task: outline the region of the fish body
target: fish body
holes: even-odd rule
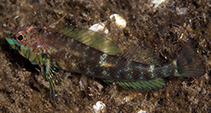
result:
[[[192,44],[188,42],[181,52],[178,58],[167,64],[163,65],[151,50],[146,46],[137,45],[133,47],[127,52],[121,55],[121,49],[113,42],[108,39],[104,36],[102,34],[85,29],[72,27],[65,27],[59,30],[51,29],[38,28],[33,26],[25,26],[13,31],[7,31],[5,37],[8,42],[12,48],[18,50],[21,55],[28,59],[32,64],[40,66],[42,75],[49,83],[50,87],[50,94],[52,99],[54,99],[57,93],[55,80],[51,78],[57,75],[54,74],[55,69],[60,69],[83,74],[93,77],[99,78],[107,82],[111,82],[116,81],[119,85],[127,88],[131,88],[137,90],[156,90],[161,88],[165,86],[164,77],[173,76],[191,77],[204,75],[205,71],[205,68],[203,63]]]

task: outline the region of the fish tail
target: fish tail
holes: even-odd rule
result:
[[[200,76],[204,75],[206,71],[205,66],[203,61],[198,54],[195,47],[194,46],[192,42],[193,41],[188,41],[187,43],[182,50],[179,55],[176,62],[175,63],[176,67],[177,65],[177,73],[173,76],[184,77],[193,77]]]
[[[159,77],[152,79],[138,80],[137,78],[137,81],[117,81],[117,84],[125,88],[139,90],[157,90],[162,88],[166,86],[166,83],[164,79],[162,78],[169,76],[186,77],[194,77],[204,75],[206,71],[205,66],[203,61],[200,57],[196,51],[196,49],[192,43],[192,41],[188,41],[180,53],[177,59],[178,60],[173,60],[173,63],[169,64],[168,66],[164,66],[159,69],[163,69],[158,73],[162,75],[161,77],[159,74]],[[134,50],[136,53],[134,54],[129,52],[129,54],[124,54],[123,56],[131,59],[132,60],[141,61],[145,63],[158,64],[159,59],[156,59],[155,55],[153,55],[153,52],[149,52],[149,49],[145,48],[142,47],[141,49],[137,48],[138,49],[131,49]],[[103,80],[106,82],[112,82],[115,80]],[[152,75],[148,74],[144,77],[148,78],[146,77]],[[154,74],[155,76],[156,74],[156,69]],[[138,51],[141,50],[141,52],[136,52],[137,51]],[[163,71],[164,68],[169,68],[164,70]],[[138,59],[143,58],[140,60]],[[146,53],[142,53],[142,52],[144,52]],[[174,68],[174,72],[173,70]]]

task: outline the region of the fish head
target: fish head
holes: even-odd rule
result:
[[[10,30],[6,31],[5,36],[5,38],[12,48],[16,50],[23,56],[28,59],[34,64],[33,62],[34,62],[36,55],[36,53],[32,50],[34,50],[33,45],[34,41],[33,43],[34,38],[33,40],[34,33],[35,35],[37,31],[36,30],[33,26],[25,26],[21,27],[16,30]]]
[[[31,37],[29,36],[32,36],[33,33],[35,28],[32,26],[24,26],[22,27],[21,27],[16,30],[10,30],[6,31],[5,36],[5,38],[9,44],[10,44],[13,49],[20,50],[21,45],[22,46],[26,46],[26,44]]]

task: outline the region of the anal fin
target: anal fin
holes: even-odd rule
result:
[[[166,83],[164,79],[162,78],[158,78],[156,79],[145,81],[118,81],[117,84],[127,89],[142,90],[140,91],[146,90],[148,91],[161,89],[166,86]],[[111,82],[116,82],[113,80],[104,80],[102,81],[110,83]]]

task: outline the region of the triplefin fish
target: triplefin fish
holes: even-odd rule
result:
[[[106,82],[117,82],[117,84],[123,87],[138,90],[157,90],[166,86],[166,84],[163,78],[170,76],[183,77],[191,77],[200,76],[205,73],[205,66],[202,60],[199,56],[196,50],[191,41],[188,41],[181,51],[178,57],[170,63],[166,64],[162,64],[156,56],[153,51],[151,51],[149,47],[145,45],[140,45],[138,44],[129,49],[129,51],[121,54],[121,49],[113,42],[103,35],[97,32],[82,28],[78,28],[70,26],[66,26],[60,29],[54,29],[38,28],[34,26],[23,26],[16,30],[12,31],[7,31],[5,37],[7,41],[13,49],[17,50],[23,56],[29,60],[32,64],[40,66],[42,76],[49,82],[50,88],[50,96],[54,101],[57,94],[56,81],[52,78],[58,75],[53,74],[56,69],[60,69],[83,74],[93,77],[99,78]]]

